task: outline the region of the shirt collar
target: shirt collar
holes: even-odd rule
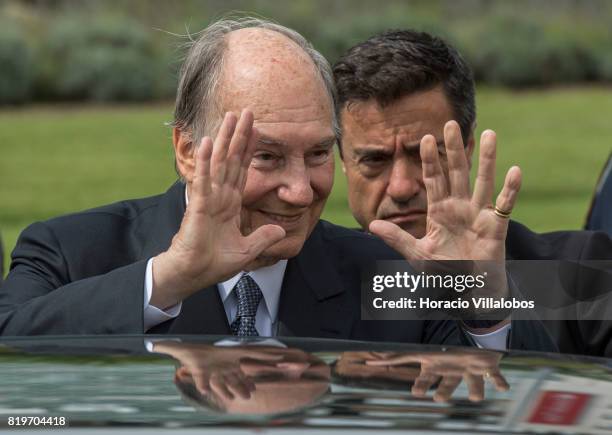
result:
[[[224,304],[241,277],[245,274],[250,275],[260,288],[269,314],[273,322],[276,321],[282,283],[287,263],[286,258],[270,266],[257,269],[253,271],[247,272],[242,271],[231,278],[217,285],[220,290],[220,294]]]

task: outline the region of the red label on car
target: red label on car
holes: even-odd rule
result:
[[[559,425],[572,425],[576,424],[591,397],[590,394],[566,392],[560,391],[547,391],[542,393],[534,410],[528,420],[531,423]]]

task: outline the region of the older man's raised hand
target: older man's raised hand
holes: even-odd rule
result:
[[[258,134],[253,124],[253,114],[248,110],[243,110],[239,119],[232,113],[227,113],[214,141],[205,136],[196,151],[195,168],[188,205],[179,230],[175,236],[169,249],[156,257],[153,262],[153,291],[150,304],[162,308],[172,306],[199,290],[228,278],[237,273],[255,260],[259,254],[285,236],[284,228],[274,225],[263,225],[247,236],[243,236],[240,229],[240,218],[242,199],[249,165],[252,158]]]
[[[369,229],[409,260],[484,260],[503,261],[505,257],[505,241],[508,228],[508,216],[514,205],[521,183],[521,173],[519,167],[513,167],[508,170],[502,190],[498,196],[494,207],[492,201],[494,190],[496,151],[496,137],[494,131],[486,130],[481,136],[478,172],[473,193],[469,191],[469,166],[461,137],[460,126],[454,121],[448,121],[444,129],[444,139],[448,165],[448,179],[441,167],[435,138],[431,135],[423,136],[420,145],[420,153],[422,162],[423,178],[427,192],[427,225],[426,234],[422,239],[417,239],[391,222],[379,220],[371,222]]]

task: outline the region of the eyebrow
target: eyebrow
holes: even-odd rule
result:
[[[260,144],[278,146],[286,148],[290,148],[290,144],[284,141],[264,136],[260,136],[258,141]],[[317,143],[310,148],[320,147],[327,148],[331,148],[336,142],[336,137],[328,137]]]
[[[420,142],[415,142],[417,143],[408,144],[403,146],[404,150],[409,151],[415,150],[419,150],[420,148]],[[444,148],[445,144],[443,138],[442,140],[436,141],[436,145],[439,149],[441,147]]]
[[[353,154],[357,156],[369,155],[375,153],[379,153],[387,155],[391,155],[395,151],[390,151],[389,147],[373,146],[366,146],[359,148],[353,148]],[[419,151],[420,147],[420,142],[410,144],[406,144],[402,147],[405,152],[414,152]],[[445,147],[443,139],[436,142],[438,148],[442,147],[443,148]]]

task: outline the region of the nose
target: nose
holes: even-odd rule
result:
[[[304,163],[295,163],[291,165],[287,165],[286,169],[283,174],[283,181],[281,185],[278,189],[278,197],[283,201],[295,207],[307,207],[312,204],[314,196],[314,192],[312,187],[310,174]]]
[[[423,188],[422,175],[422,169],[420,165],[413,162],[409,159],[404,157],[395,160],[392,167],[387,188],[387,193],[394,201],[399,203],[406,202],[416,195]]]

